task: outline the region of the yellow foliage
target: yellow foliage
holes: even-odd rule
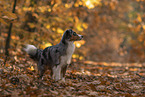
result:
[[[47,8],[47,6],[42,6],[37,8],[41,11],[39,12],[45,13],[43,12],[48,11]]]
[[[23,10],[26,11],[34,11],[34,8],[30,7],[23,7]]]
[[[17,18],[16,14],[6,11],[3,11],[4,15],[8,17],[10,19],[16,19]]]
[[[84,58],[85,57],[81,56],[80,55],[79,60],[83,60]]]
[[[76,23],[80,22],[79,21],[78,17],[75,16],[74,18]]]
[[[11,38],[14,40],[19,40],[19,37],[17,36],[12,35]]]
[[[138,15],[137,20],[140,22],[142,22],[142,19],[140,15]]]
[[[142,35],[141,34],[138,38],[138,39],[140,42],[144,41],[144,36]]]
[[[48,42],[47,44],[46,42],[44,46],[47,47],[52,46],[52,44]]]
[[[0,8],[0,23],[6,24],[8,23],[4,20],[13,20],[17,18],[16,14],[15,14],[11,12],[3,10],[5,9]]]
[[[39,17],[38,14],[34,13],[33,12],[33,17],[34,15],[37,19]]]
[[[79,5],[83,5],[83,2],[79,1]]]
[[[133,71],[138,71],[138,68],[131,68],[128,70]]]
[[[78,31],[83,31],[83,30],[88,28],[88,24],[86,23],[79,22],[79,19],[78,18],[74,19],[76,20],[76,27]]]
[[[57,33],[63,34],[61,33],[65,32],[60,28],[57,29]]]
[[[69,4],[65,4],[65,7],[68,8],[72,7],[73,6]]]
[[[51,9],[49,7],[48,12],[51,12]]]
[[[69,5],[67,4],[64,5],[66,6],[64,7],[69,8]]]
[[[79,48],[81,47],[81,44],[76,42],[75,43],[76,47]]]
[[[27,69],[32,71],[35,70],[33,66],[32,66]]]
[[[10,67],[12,65],[8,64],[5,64],[5,67]]]
[[[73,53],[72,58],[79,58],[79,55],[78,54],[74,54]]]
[[[89,0],[87,0],[85,3],[88,8],[90,9],[95,7],[93,3]]]
[[[0,23],[7,24],[7,22],[6,22],[2,19],[0,17]]]
[[[43,45],[39,46],[43,49],[45,49],[45,48],[53,45],[49,42],[45,43],[43,43]]]
[[[56,29],[54,28],[52,28],[52,31],[56,31]]]
[[[74,43],[77,48],[79,48],[86,43],[84,42],[86,41],[82,40],[80,41],[75,41]]]
[[[80,40],[82,41],[77,41],[80,42],[83,46],[85,44],[85,40]]]
[[[30,68],[33,72],[34,68],[32,65]]]
[[[50,27],[50,25],[46,25],[46,28],[49,29]]]
[[[91,9],[100,4],[101,4],[100,1],[102,0],[83,0],[83,2],[88,9]]]
[[[136,0],[138,2],[143,1],[145,0]]]
[[[88,28],[88,24],[87,23],[83,23],[82,25],[86,30]]]
[[[110,7],[113,11],[115,9],[115,5],[114,2],[112,2],[110,3]]]
[[[145,31],[145,25],[142,26]]]
[[[30,28],[34,28],[36,26],[32,23],[28,23],[28,24]]]
[[[135,28],[135,32],[136,32],[140,31],[141,25],[139,25]]]
[[[74,6],[77,7],[80,5],[77,3],[75,3]]]
[[[82,56],[77,55],[79,54],[73,54],[72,57],[73,58],[75,59],[76,58],[80,60],[83,60],[85,58]]]
[[[81,27],[81,23],[78,23],[76,28],[77,28],[78,31],[83,31],[83,28]]]

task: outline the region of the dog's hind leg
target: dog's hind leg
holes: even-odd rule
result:
[[[39,61],[37,65],[39,73],[39,76],[42,80],[43,74],[44,74],[46,69],[45,66],[42,61]]]
[[[39,76],[42,80],[43,74],[46,72],[44,71],[46,70],[42,69],[38,71],[41,71],[39,72]]]

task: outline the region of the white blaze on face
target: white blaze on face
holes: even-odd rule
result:
[[[82,39],[82,35],[79,35],[79,34],[77,35],[81,38],[79,39]]]

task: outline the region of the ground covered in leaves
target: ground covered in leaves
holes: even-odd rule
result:
[[[104,97],[108,96],[123,97],[125,96],[130,97],[134,96],[141,97],[145,96],[145,63],[109,63],[103,62],[81,61],[77,61],[73,58],[73,62],[68,69],[66,75],[66,81],[65,83],[61,83],[55,82],[50,78],[49,73],[51,72],[47,71],[45,74],[43,80],[39,80],[38,77],[37,71],[37,67],[35,63],[27,57],[28,58],[24,58],[20,57],[21,58],[15,57],[11,58],[4,67],[3,63],[3,59],[0,60],[1,64],[0,71],[0,95],[3,96],[13,97],[22,96],[48,96],[61,97],[69,96],[73,97],[80,96],[87,96],[96,97],[100,96]]]

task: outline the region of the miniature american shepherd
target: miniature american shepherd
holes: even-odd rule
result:
[[[37,48],[33,45],[25,45],[27,46],[23,49],[30,55],[30,59],[31,58],[37,62],[37,65],[40,78],[42,78],[43,75],[48,68],[51,72],[51,75],[52,79],[56,80],[54,81],[58,81],[60,80],[65,81],[65,74],[68,66],[71,62],[72,55],[74,52],[75,48],[74,41],[82,40],[83,36],[78,34],[72,30],[70,29],[69,29],[65,31],[59,44],[53,46],[47,47],[43,50],[41,50]]]

